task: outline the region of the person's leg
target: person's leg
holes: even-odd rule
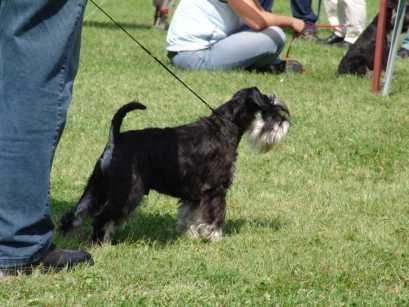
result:
[[[49,250],[53,229],[53,224],[50,217],[49,190],[50,173],[54,152],[65,123],[67,109],[70,101],[73,82],[77,70],[82,18],[86,0],[15,0],[0,2],[0,175],[0,268],[14,267],[34,263],[40,260]]]
[[[336,38],[337,37],[342,38],[345,36],[345,32],[343,27],[340,26],[341,20],[340,22],[339,15],[339,1],[337,0],[324,0],[324,5],[325,9],[328,19],[330,25],[335,27],[334,31],[333,33],[336,37],[332,37],[335,43],[337,42]],[[343,41],[341,40],[343,39],[339,40],[337,41]],[[330,44],[333,42],[329,42]]]
[[[307,24],[314,25],[316,22],[318,17],[317,16],[313,11],[311,7],[311,0],[291,0],[291,5],[292,15],[297,18],[301,19]]]
[[[398,56],[401,58],[408,58],[409,56],[409,30],[408,30],[404,37],[403,41],[402,42],[401,46],[398,51]]]
[[[272,10],[273,4],[273,0],[260,0],[260,4],[264,9],[265,10],[269,12],[273,11]]]
[[[344,40],[349,44],[353,44],[364,30],[366,26],[366,0],[342,0],[342,4],[343,8],[341,11],[343,15],[344,22],[346,27],[346,32]]]
[[[241,69],[260,68],[272,65],[279,55],[284,45],[285,39],[285,34],[279,27],[270,27],[260,32],[248,31],[243,31],[233,34],[218,42],[208,49],[190,52],[178,52],[172,59],[172,63],[179,68],[197,70],[197,69],[210,70],[222,70]]]
[[[161,29],[162,30],[167,30],[168,26],[169,26],[168,23],[169,7],[171,0],[153,0],[153,4],[155,8],[154,20],[153,25],[157,28]]]
[[[301,33],[300,37],[311,41],[315,41],[318,39],[317,34],[317,30],[315,26],[316,20],[317,22],[318,17],[313,11],[311,7],[311,0],[291,0],[291,8],[293,16],[302,20],[305,22],[305,28]]]
[[[409,50],[409,30],[408,30],[404,37],[404,39],[403,39],[401,47],[405,49]]]

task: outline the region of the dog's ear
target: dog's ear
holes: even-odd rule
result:
[[[250,88],[249,98],[257,105],[261,108],[265,103],[264,95],[262,94],[261,93],[257,87],[252,87],[254,88]]]
[[[255,105],[259,107],[259,108],[263,108],[265,106],[266,102],[266,96],[262,94],[258,88],[256,87],[252,87],[250,88],[246,88],[239,91],[235,94],[234,98],[244,100],[244,101]]]

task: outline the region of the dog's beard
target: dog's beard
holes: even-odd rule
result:
[[[276,144],[280,142],[283,137],[287,134],[289,127],[289,123],[286,119],[279,122],[275,122],[270,125],[272,127],[267,127],[267,123],[262,117],[261,112],[256,113],[253,121],[248,132],[248,137],[251,144],[260,152],[266,152],[270,150]]]

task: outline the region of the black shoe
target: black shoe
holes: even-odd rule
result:
[[[409,50],[405,48],[401,47],[398,51],[397,53],[398,57],[402,58],[403,59],[408,58],[409,56]]]
[[[51,246],[44,256],[37,262],[32,264],[21,266],[12,267],[10,268],[0,269],[0,278],[8,276],[12,276],[24,274],[31,274],[34,268],[38,266],[45,272],[52,271],[58,271],[65,268],[70,269],[77,265],[82,264],[93,265],[94,261],[89,253],[82,251],[61,249],[57,248],[52,244]]]
[[[93,265],[94,262],[90,254],[84,251],[74,250],[69,250],[56,248],[53,244],[48,251],[43,257],[40,261],[40,265],[41,265],[47,270],[59,270],[65,268],[70,269],[77,265],[82,264]]]
[[[283,60],[270,66],[267,71],[266,70],[262,72],[267,72],[275,74],[290,73],[303,73],[304,69],[301,63],[297,61],[292,59],[287,59],[289,60]]]
[[[304,68],[302,64],[298,61],[293,59],[288,59],[286,60],[285,71],[288,73],[302,73],[304,72]]]
[[[338,43],[344,42],[344,38],[339,36],[334,33],[332,33],[328,38],[323,41],[323,43],[330,45],[332,45]]]

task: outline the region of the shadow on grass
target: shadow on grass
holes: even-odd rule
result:
[[[140,241],[145,241],[148,245],[163,246],[173,243],[180,235],[176,230],[176,215],[145,212],[142,210],[137,210],[128,220],[123,229],[119,229],[115,235],[112,244],[127,243],[131,244]],[[252,229],[268,229],[274,232],[281,230],[287,224],[279,217],[275,217],[271,219],[229,219],[225,221],[224,232],[226,236],[233,236],[243,231],[252,231]],[[64,237],[57,234],[56,238],[62,246],[68,247],[72,247],[84,244],[91,245],[89,239],[91,235],[92,227],[89,220],[85,220],[81,228]],[[64,213],[74,206],[74,204],[62,201],[53,200],[53,214],[56,224]]]
[[[99,28],[115,30],[119,30],[119,29],[117,25],[111,22],[90,21],[84,21],[82,26],[94,28]],[[140,29],[144,30],[153,28],[149,25],[143,24],[131,23],[119,22],[118,24],[122,27],[126,29]]]

